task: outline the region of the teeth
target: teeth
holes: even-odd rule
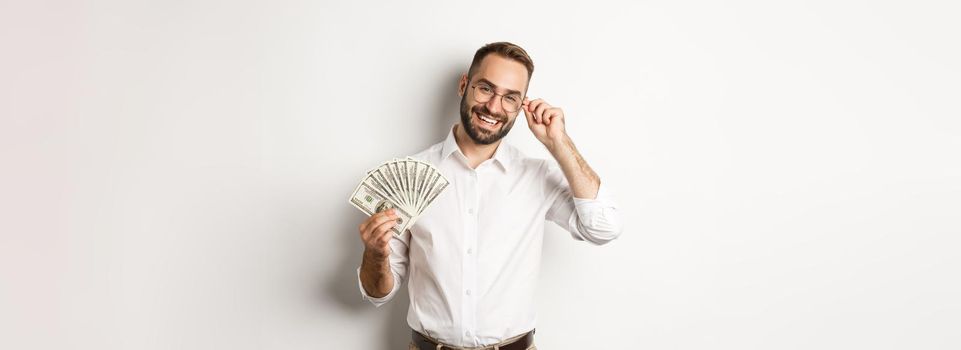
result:
[[[479,115],[480,119],[481,119],[489,124],[494,125],[498,122],[495,120],[482,115]]]

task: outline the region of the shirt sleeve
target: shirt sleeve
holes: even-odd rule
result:
[[[379,307],[392,299],[397,293],[403,283],[406,279],[409,262],[408,250],[411,233],[409,230],[399,239],[396,235],[392,237],[389,243],[391,252],[388,258],[390,267],[394,282],[391,291],[385,296],[378,298],[370,296],[364,288],[360,278],[360,267],[357,268],[357,275],[358,285],[362,298],[372,303],[375,307]]]
[[[602,245],[618,237],[622,231],[622,226],[617,207],[606,185],[601,182],[596,198],[577,198],[573,196],[570,186],[561,169],[557,165],[547,164],[547,168],[545,194],[551,203],[545,217],[568,231],[575,240],[587,241],[596,245]]]

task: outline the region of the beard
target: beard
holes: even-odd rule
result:
[[[506,114],[493,114],[483,104],[479,104],[473,107],[473,112],[477,114],[487,115],[494,119],[498,120],[500,125],[500,129],[492,133],[482,129],[476,125],[468,107],[466,100],[467,94],[465,93],[462,97],[460,105],[460,111],[461,123],[464,127],[466,134],[476,143],[482,145],[487,145],[492,144],[498,141],[508,134],[514,124],[514,120],[509,120]]]

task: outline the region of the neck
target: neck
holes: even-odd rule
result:
[[[466,132],[462,124],[455,125],[454,134],[455,140],[462,153],[466,156],[468,163],[471,168],[475,168],[484,161],[492,158],[502,139],[488,145],[477,144]]]

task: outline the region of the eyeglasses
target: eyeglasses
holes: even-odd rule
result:
[[[495,96],[501,96],[501,105],[505,112],[510,113],[517,112],[520,108],[522,103],[520,95],[516,93],[501,94],[497,94],[491,85],[482,82],[472,85],[471,87],[474,91],[474,100],[479,103],[487,103]]]

